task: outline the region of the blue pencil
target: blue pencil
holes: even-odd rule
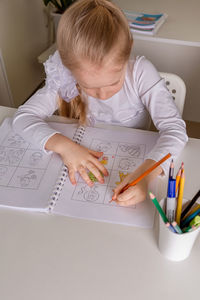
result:
[[[166,225],[166,227],[170,229],[172,232],[177,233],[177,232],[173,226],[168,222],[164,224]]]

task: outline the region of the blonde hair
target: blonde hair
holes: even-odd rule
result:
[[[59,109],[58,107],[59,115],[62,116],[67,117],[73,119],[78,119],[80,124],[84,125],[85,123],[86,125],[86,103],[85,103],[80,95],[78,95],[78,96],[72,99],[69,103],[65,101],[60,97],[59,98]]]
[[[129,59],[133,41],[126,18],[120,8],[119,8],[111,2],[106,0],[78,0],[68,8],[62,16],[58,26],[57,39],[57,46],[63,64],[72,71],[81,65],[81,60],[86,59],[92,63],[99,65],[101,65],[106,55],[116,46],[117,50],[113,55],[113,60],[117,63],[124,63]],[[86,120],[86,108],[84,108],[82,97],[78,96],[69,103],[62,104],[63,100],[61,99],[60,113],[69,117],[79,118],[81,122]]]

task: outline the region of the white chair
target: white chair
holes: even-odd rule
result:
[[[166,84],[168,89],[171,93],[177,107],[182,117],[184,107],[186,91],[186,87],[184,81],[178,76],[174,74],[170,73],[165,73],[161,72],[159,73],[162,78],[164,78]]]

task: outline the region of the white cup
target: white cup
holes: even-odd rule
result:
[[[194,243],[198,235],[200,227],[192,231],[185,233],[180,234],[176,233],[175,233],[168,228],[167,227],[163,221],[160,215],[159,216],[159,235],[158,246],[161,253],[164,256],[168,259],[172,261],[181,261],[185,259],[189,256]],[[163,209],[163,207],[165,203],[165,199],[160,200],[160,205]],[[187,200],[183,199],[183,203],[187,203]]]

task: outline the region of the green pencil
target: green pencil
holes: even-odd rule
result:
[[[173,222],[172,223],[173,228],[174,227],[178,234],[179,232],[179,234],[183,233],[181,229],[175,221]]]
[[[189,232],[195,229],[195,226],[194,225],[190,226],[189,224],[189,226],[182,229],[183,233]]]
[[[193,230],[197,229],[200,225],[200,224],[196,225],[192,225],[190,221],[190,225],[189,226],[182,229],[184,233],[187,232],[193,231]]]
[[[164,222],[165,223],[169,222],[169,221],[166,216],[163,210],[157,200],[155,196],[150,192],[149,191],[150,198],[156,207]]]

